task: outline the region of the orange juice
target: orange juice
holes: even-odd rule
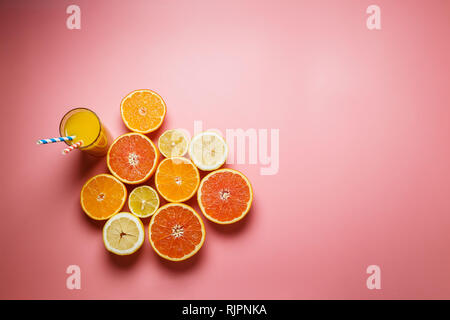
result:
[[[108,143],[108,133],[105,127],[103,126],[98,117],[94,112],[86,108],[78,108],[69,111],[63,118],[60,125],[60,132],[61,136],[75,136],[74,140],[65,142],[69,145],[73,144],[81,140],[83,143],[79,149],[95,156],[104,156],[107,152],[109,144]]]

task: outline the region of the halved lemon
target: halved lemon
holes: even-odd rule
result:
[[[211,171],[217,169],[222,166],[225,162],[227,157],[228,152],[228,148],[226,142],[220,135],[215,132],[211,131],[207,131],[199,134],[194,137],[191,141],[189,147],[189,155],[194,164],[200,169],[204,171]]]
[[[125,212],[121,212],[110,218],[105,224],[103,228],[103,241],[107,250],[118,255],[129,255],[137,251],[142,245],[144,241],[144,226],[140,219],[130,213]]]
[[[158,147],[160,151],[166,158],[173,157],[182,157],[187,153],[189,144],[188,138],[186,134],[180,129],[172,129],[166,131],[159,137],[158,142]]]
[[[146,218],[154,214],[158,208],[160,203],[159,197],[157,193],[154,189],[149,186],[144,185],[134,188],[129,196],[128,201],[128,205],[131,212],[135,215],[141,218]]]

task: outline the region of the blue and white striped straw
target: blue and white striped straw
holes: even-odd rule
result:
[[[68,136],[66,137],[61,137],[46,139],[42,139],[37,141],[38,146],[39,145],[42,144],[46,144],[58,142],[68,141],[72,141],[76,136]]]

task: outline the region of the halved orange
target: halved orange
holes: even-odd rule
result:
[[[129,133],[119,136],[111,145],[107,154],[107,165],[112,174],[124,183],[132,184],[136,184],[144,182],[149,179],[156,169],[159,156],[159,152],[151,140],[143,134],[137,133]]]
[[[141,90],[136,90],[128,94],[121,102],[121,116],[126,126],[132,131],[142,133],[148,133],[157,130],[161,125],[165,117],[166,111],[166,105],[162,98],[157,93],[147,89],[139,89]]]
[[[80,201],[83,211],[91,218],[97,220],[105,220],[110,218],[121,210],[126,200],[127,192],[125,185],[123,183],[113,176],[108,174],[99,174],[89,179],[82,188],[80,196]]]
[[[220,169],[209,174],[203,178],[200,184],[197,196],[199,207],[206,218],[213,222],[221,224],[230,224],[240,220],[249,212],[253,198],[253,193],[251,185],[247,177],[237,170],[229,169]]]
[[[173,261],[182,261],[192,256],[200,250],[204,242],[206,233],[203,221],[200,216],[194,209],[187,205],[180,203],[168,203],[160,208],[152,217],[149,226],[149,240],[156,253],[163,258]]]
[[[155,184],[158,191],[163,198],[170,202],[184,202],[191,198],[197,190],[200,182],[200,178],[199,171],[191,161],[182,157],[165,158],[159,165],[155,174]]]

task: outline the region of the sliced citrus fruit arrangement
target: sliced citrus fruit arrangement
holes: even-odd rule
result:
[[[124,124],[132,131],[142,133],[147,133],[155,131],[161,126],[166,114],[166,105],[162,98],[156,93],[147,89],[143,89],[139,90],[136,90],[128,94],[121,102],[121,114]]]
[[[170,203],[161,207],[152,217],[149,226],[149,240],[153,248],[159,256],[172,261],[182,261],[192,256],[199,251],[203,244],[205,239],[205,228],[201,217],[196,213],[194,209],[187,205],[180,203]]]
[[[108,174],[99,174],[89,179],[82,188],[80,196],[80,200],[83,211],[91,218],[97,220],[106,220],[121,210],[126,200],[127,192],[125,185],[123,183],[113,176]]]
[[[112,174],[125,183],[132,184],[136,184],[144,182],[149,179],[154,172],[156,168],[159,156],[159,153],[152,141],[144,135],[139,133],[128,133],[118,137],[111,145],[107,154],[107,165]]]
[[[154,189],[149,186],[144,185],[137,187],[131,191],[128,200],[128,205],[131,212],[135,215],[141,218],[146,218],[150,216],[155,213],[159,206],[160,202],[159,197],[157,193]]]
[[[187,152],[189,144],[187,136],[182,130],[178,129],[172,129],[164,132],[159,138],[158,143],[158,147],[161,153],[167,158],[172,157],[180,157],[184,156]]]
[[[211,171],[217,169],[225,163],[227,157],[228,149],[227,145],[224,139],[218,134],[214,132],[210,131],[206,131],[199,134],[194,137],[191,141],[189,147],[189,155],[194,164],[200,169],[204,171]]]
[[[137,251],[143,244],[145,236],[143,223],[138,217],[126,212],[121,212],[110,218],[105,224],[103,228],[103,238],[104,244],[107,250],[118,255],[128,255]]]
[[[200,176],[198,170],[190,160],[182,157],[176,157],[172,158],[165,158],[159,165],[155,174],[155,184],[158,191],[163,198],[170,202],[184,202],[191,198],[197,190],[200,182]]]
[[[201,210],[207,219],[216,223],[223,224],[230,224],[241,220],[248,212],[251,206],[253,198],[253,193],[251,185],[248,179],[239,171],[231,169],[221,169],[210,173],[202,179],[197,195],[198,203]]]

